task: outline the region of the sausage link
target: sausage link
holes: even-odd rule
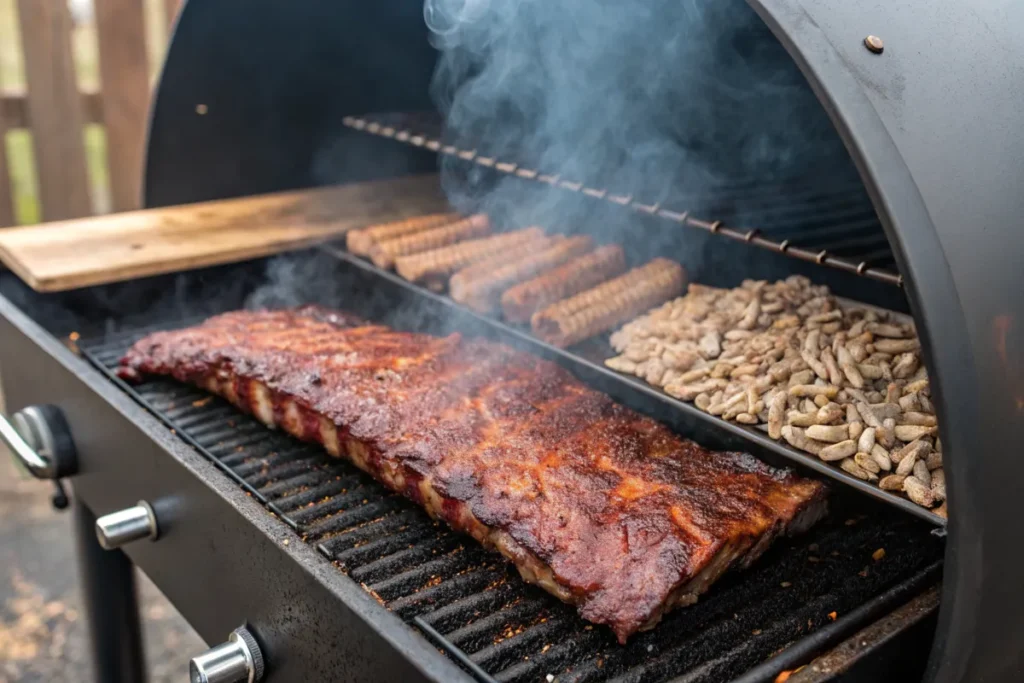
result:
[[[550,306],[534,315],[531,322],[535,335],[556,346],[566,347],[614,327],[657,305],[682,293],[685,282],[685,273],[681,265],[665,258],[656,258],[644,266],[636,268],[617,278]]]
[[[452,212],[418,216],[399,221],[373,225],[350,231],[346,235],[346,247],[349,252],[362,256],[369,256],[373,246],[380,242],[450,224],[460,220],[460,214]]]
[[[419,253],[449,245],[471,238],[480,237],[489,233],[490,229],[488,218],[481,213],[468,218],[443,226],[416,233],[409,234],[375,244],[371,249],[370,256],[375,265],[382,268],[393,267],[397,258],[402,256]]]
[[[529,322],[534,313],[550,305],[584,291],[625,272],[625,259],[622,247],[608,244],[537,277],[511,287],[500,298],[506,320],[519,323]]]
[[[473,263],[526,242],[534,241],[543,236],[543,231],[537,226],[516,231],[458,243],[419,253],[397,257],[395,264],[398,274],[408,280],[425,284],[435,289],[441,289],[453,272]]]
[[[547,245],[538,245],[534,248],[527,247],[522,254],[502,254],[468,267],[456,273],[448,284],[453,299],[481,312],[492,312],[499,306],[501,294],[513,285],[545,272],[593,249],[593,240],[585,235],[549,241]]]

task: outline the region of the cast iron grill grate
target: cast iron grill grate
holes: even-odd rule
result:
[[[285,522],[385,606],[414,625],[477,678],[486,681],[691,681],[695,683],[729,680],[773,657],[777,666],[755,680],[769,680],[792,659],[783,650],[812,634],[822,642],[835,641],[937,580],[943,546],[923,523],[885,509],[871,512],[835,509],[828,519],[803,537],[782,540],[749,570],[725,577],[694,606],[669,614],[657,628],[619,646],[607,629],[586,623],[570,607],[522,581],[504,559],[434,521],[414,504],[392,493],[346,462],[328,457],[320,448],[271,430],[216,397],[172,381],[156,380],[130,386],[117,379],[113,369],[130,344],[155,327],[124,332],[95,341],[79,340],[79,348],[89,360]],[[873,557],[881,547],[884,558]]]

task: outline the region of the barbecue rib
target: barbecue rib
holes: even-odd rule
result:
[[[708,451],[580,383],[557,365],[493,342],[399,332],[326,309],[307,307],[295,310],[227,313],[185,330],[151,334],[135,344],[121,361],[120,376],[136,381],[146,374],[165,375],[206,388],[259,418],[302,439],[320,442],[332,455],[345,457],[386,485],[424,506],[430,513],[510,558],[525,578],[573,605],[590,621],[611,626],[622,643],[635,631],[652,627],[673,606],[691,604],[727,567],[748,565],[780,534],[804,530],[825,512],[824,485],[770,467],[746,454]]]

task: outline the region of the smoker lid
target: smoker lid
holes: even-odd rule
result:
[[[940,430],[946,448],[950,519],[941,616],[929,668],[934,681],[1018,680],[1024,670],[1024,651],[1016,643],[1024,629],[1024,595],[1019,588],[1018,549],[1005,536],[1015,534],[1020,482],[1024,481],[1024,461],[1016,455],[1024,435],[1024,361],[1021,354],[1024,278],[1021,274],[1024,150],[1024,43],[1020,39],[1024,5],[987,0],[976,2],[849,3],[841,1],[749,0],[794,57],[835,123],[860,171],[894,249],[920,333],[943,421]],[[864,40],[872,34],[882,39],[883,52],[869,49]]]

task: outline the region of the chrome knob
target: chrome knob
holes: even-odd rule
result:
[[[190,683],[259,683],[264,675],[264,660],[258,644],[246,625],[236,629],[230,634],[228,642],[217,646],[190,660]]]
[[[128,543],[148,537],[152,540],[157,540],[159,533],[159,529],[156,516],[151,506],[146,501],[140,501],[135,506],[102,516],[96,520],[96,532],[99,543],[104,549],[110,550],[118,548]]]

